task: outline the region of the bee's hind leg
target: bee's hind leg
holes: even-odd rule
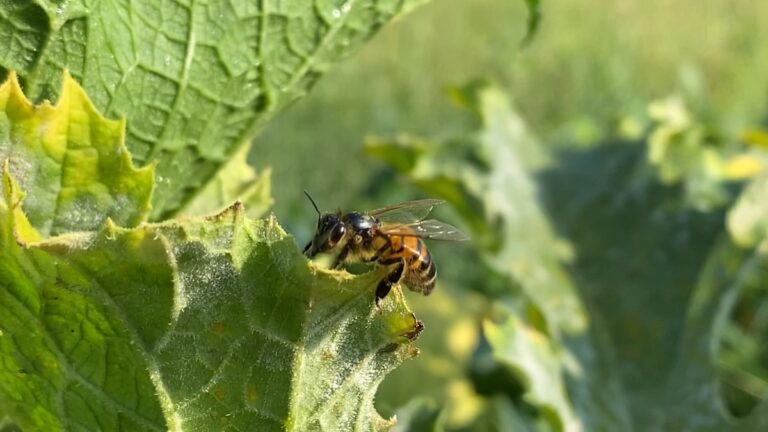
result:
[[[391,272],[383,279],[380,282],[377,287],[375,301],[377,307],[380,307],[380,303],[388,294],[393,286],[399,283],[403,276],[406,264],[404,260],[400,260],[393,268]]]

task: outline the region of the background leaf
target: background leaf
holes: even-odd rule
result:
[[[442,415],[442,411],[427,400],[421,399],[415,399],[407,405],[401,408],[397,412],[397,423],[393,429],[393,432],[406,432],[410,431],[415,432],[440,432],[444,431],[441,419]]]
[[[534,430],[616,429],[737,430],[766,427],[764,405],[759,405],[750,417],[737,421],[723,410],[718,392],[717,351],[727,316],[743,286],[764,284],[764,251],[738,248],[725,237],[723,211],[699,212],[689,209],[685,192],[652,178],[642,146],[618,143],[561,153],[551,162],[533,164],[524,128],[514,127],[519,121],[494,88],[471,85],[459,100],[479,115],[479,130],[440,142],[417,139],[371,142],[369,152],[384,159],[422,189],[456,203],[459,214],[480,238],[481,253],[489,270],[510,276],[506,291],[487,291],[497,299],[484,322],[483,341],[477,350],[475,368],[477,390],[488,395],[505,394],[510,402],[489,410],[488,424],[521,423]],[[498,409],[515,411],[502,417],[492,416]],[[570,241],[570,246],[556,238],[553,228]],[[478,231],[475,226],[491,227],[489,232]]]
[[[523,42],[528,44],[532,39],[537,31],[541,21],[541,6],[539,0],[525,0],[526,7],[528,8],[528,13],[527,26],[525,38]]]
[[[483,258],[485,271],[501,275],[506,279],[503,288],[493,291],[481,285],[474,288],[496,298],[499,309],[495,316],[484,319],[483,328],[489,351],[486,356],[479,355],[474,365],[475,373],[489,380],[490,388],[480,389],[485,393],[515,393],[513,387],[521,387],[520,394],[512,396],[537,411],[529,422],[539,422],[554,430],[578,430],[582,428],[623,428],[626,420],[612,369],[605,366],[608,357],[597,342],[599,338],[589,326],[586,312],[575,286],[560,263],[568,255],[568,245],[557,239],[539,203],[535,183],[527,170],[548,165],[550,157],[537,147],[522,121],[499,90],[482,83],[474,83],[453,93],[455,99],[477,116],[479,130],[441,142],[403,139],[393,142],[374,140],[366,147],[369,154],[386,157],[415,184],[434,196],[439,196],[451,202],[470,228],[477,253]],[[499,366],[508,370],[511,376],[501,383],[494,370]],[[586,404],[572,398],[570,393],[576,393],[587,399]],[[519,417],[526,408],[519,406]]]
[[[735,241],[740,244],[746,246],[753,246],[765,239],[768,232],[768,208],[764,199],[766,197],[768,189],[768,175],[764,174],[751,182],[740,195],[738,200],[728,214],[727,222],[729,230]]]
[[[204,215],[219,212],[237,200],[243,203],[249,216],[254,218],[264,215],[273,203],[270,193],[271,185],[271,171],[268,167],[259,175],[248,163],[247,158],[250,148],[250,144],[241,148],[226,164],[218,174],[191,201],[187,202],[180,212],[189,215]]]

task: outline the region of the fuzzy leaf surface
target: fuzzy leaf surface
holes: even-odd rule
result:
[[[15,74],[11,75],[0,87],[0,163],[9,163],[11,173],[29,197],[23,203],[25,213],[34,227],[43,235],[96,229],[108,218],[123,226],[136,226],[148,217],[153,186],[154,167],[135,168],[123,141],[125,122],[106,119],[96,110],[83,90],[68,74],[64,75],[63,85],[58,103],[54,106],[47,102],[35,106],[22,93]]]
[[[396,291],[379,311],[373,304],[373,288],[381,276],[376,272],[355,278],[314,270],[273,220],[249,221],[239,206],[210,219],[197,219],[125,229],[109,225],[99,232],[67,234],[22,247],[14,235],[17,216],[7,200],[0,216],[5,231],[0,246],[6,257],[0,270],[0,356],[5,359],[0,370],[0,404],[17,423],[29,429],[146,430],[239,430],[257,425],[262,430],[381,430],[389,424],[374,411],[372,401],[377,385],[388,371],[417,352],[408,343],[418,324]],[[6,184],[15,189],[6,172]]]
[[[374,305],[374,288],[383,275],[375,271],[358,277],[315,269],[273,219],[250,220],[239,203],[216,216],[167,221],[161,224],[142,224],[152,188],[152,170],[135,170],[121,140],[123,124],[102,119],[74,83],[67,83],[58,106],[30,106],[13,81],[2,87],[4,132],[0,219],[0,426],[28,430],[178,430],[382,430],[392,424],[377,414],[371,401],[385,374],[418,351],[409,344],[422,328],[396,289],[378,309]],[[80,197],[97,197],[104,207],[88,207],[70,224],[55,224],[63,216],[72,217],[67,198],[79,202]],[[58,195],[58,206],[50,206],[49,173],[75,176]],[[110,199],[121,191],[128,195],[111,214]],[[133,215],[122,228],[113,223],[125,214]],[[50,155],[61,149],[62,170]],[[46,136],[49,129],[64,131]]]

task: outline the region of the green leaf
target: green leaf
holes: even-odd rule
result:
[[[392,425],[372,408],[377,385],[390,370],[419,351],[410,344],[423,328],[405,304],[401,290],[394,290],[378,309],[374,304],[374,289],[383,276],[381,270],[358,276],[319,269],[306,259],[273,219],[249,220],[240,202],[216,216],[167,221],[161,224],[140,223],[147,210],[152,184],[152,169],[134,170],[121,140],[122,124],[103,120],[89,104],[81,90],[67,78],[60,106],[31,107],[21,95],[14,80],[0,88],[5,109],[5,132],[0,208],[0,406],[5,424],[15,424],[26,430],[228,430],[257,428],[261,430],[382,430]],[[48,205],[49,182],[53,174],[64,176],[65,190],[58,194],[58,207]],[[104,207],[86,207],[76,216],[69,200],[80,203],[81,197],[97,197]],[[75,222],[56,224],[64,216]],[[113,220],[136,226],[118,227]],[[126,200],[109,199],[126,193]]]
[[[18,427],[10,418],[5,416],[0,412],[0,432],[22,432]]]
[[[656,174],[661,182],[668,185],[681,185],[686,191],[686,204],[701,211],[710,211],[730,203],[733,199],[727,183],[752,178],[761,173],[765,164],[765,155],[759,152],[744,146],[744,142],[726,128],[691,108],[691,103],[678,94],[667,98],[654,101],[649,104],[648,110],[654,126],[647,139],[648,161],[655,169]],[[743,140],[755,138],[746,135]]]
[[[544,423],[555,429],[576,430],[585,426],[589,429],[622,428],[626,421],[623,417],[621,401],[610,370],[603,367],[605,356],[592,333],[586,312],[574,285],[560,262],[569,255],[568,245],[557,238],[537,199],[537,191],[528,169],[548,166],[550,157],[539,148],[503,93],[483,83],[475,83],[453,93],[454,98],[478,117],[478,130],[442,143],[404,137],[398,141],[373,140],[368,143],[367,153],[392,161],[401,161],[396,167],[404,172],[408,178],[431,195],[440,196],[452,204],[470,228],[474,244],[486,265],[485,271],[500,274],[507,278],[508,291],[497,295],[507,297],[520,287],[525,305],[521,307],[514,302],[503,301],[504,322],[486,318],[483,327],[493,350],[492,359],[519,376],[525,389],[523,400],[540,410]],[[589,403],[570,404],[570,392],[582,393]]]
[[[524,0],[528,11],[528,15],[526,33],[523,43],[527,44],[531,42],[539,27],[541,20],[541,9],[540,0]]]
[[[749,183],[742,192],[734,205],[728,212],[727,222],[729,231],[734,240],[739,244],[747,247],[754,246],[765,239],[768,234],[768,175],[764,174]]]
[[[391,432],[442,432],[445,430],[443,426],[443,410],[435,406],[435,404],[428,399],[416,398],[396,411],[397,423]]]
[[[721,378],[725,400],[729,408],[735,413],[743,416],[753,409],[759,401],[768,397],[768,364],[764,360],[768,354],[768,347],[764,342],[768,334],[768,288],[760,271],[754,271],[744,277],[744,282],[738,288],[738,299],[733,301],[728,322],[720,325],[719,332],[722,338],[721,346],[717,354],[719,374]],[[765,172],[744,187],[735,203],[727,213],[727,226],[730,237],[735,244],[745,248],[754,248],[762,254],[766,254],[766,236],[768,228],[768,214],[766,210],[766,186],[768,181]]]
[[[244,204],[247,214],[251,217],[263,216],[274,202],[270,194],[271,182],[271,169],[266,169],[260,175],[248,164],[247,159],[251,145],[246,145],[241,148],[208,185],[181,209],[181,213],[191,215],[205,215],[221,211],[237,200]]]
[[[377,415],[372,404],[377,385],[388,371],[417,352],[408,342],[418,334],[419,324],[404,304],[402,294],[396,290],[378,310],[373,303],[373,288],[381,277],[380,271],[357,277],[314,269],[273,220],[248,221],[239,205],[216,216],[126,229],[109,224],[99,232],[66,234],[22,248],[13,237],[12,201],[7,201],[0,214],[5,233],[1,246],[5,259],[0,272],[0,356],[5,359],[0,368],[0,403],[18,424],[30,429],[141,430],[225,430],[259,425],[260,430],[379,430],[390,424]],[[6,171],[6,184],[13,186]]]
[[[18,70],[28,93],[35,100],[57,96],[61,71],[66,68],[79,80],[100,110],[110,117],[129,119],[126,143],[137,165],[157,161],[159,180],[153,200],[153,218],[174,213],[202,187],[241,145],[249,140],[278,111],[303,95],[332,64],[352,53],[386,23],[422,0],[304,0],[231,2],[226,0],[187,1],[121,0],[106,2],[33,0],[7,3],[0,11],[0,40],[6,41],[0,51],[0,70]]]
[[[727,241],[722,212],[695,212],[682,204],[687,198],[684,191],[645,179],[639,172],[646,166],[642,146],[609,144],[591,151],[568,154],[560,171],[551,173],[547,185],[555,200],[563,203],[553,217],[574,242],[579,258],[573,269],[584,295],[592,300],[595,315],[604,320],[604,327],[611,340],[621,383],[629,403],[627,408],[637,429],[740,430],[759,419],[757,411],[749,418],[738,421],[725,411],[719,394],[716,361],[723,326],[748,274],[761,275],[762,254],[734,246]],[[577,189],[588,184],[593,186],[581,192]]]
[[[718,391],[718,374],[715,362],[720,336],[732,305],[745,284],[765,285],[766,251],[739,248],[726,239],[722,212],[700,213],[680,204],[686,199],[678,188],[649,180],[643,146],[612,144],[558,154],[557,164],[532,164],[527,146],[531,139],[524,133],[502,133],[519,119],[509,106],[497,103],[500,93],[494,88],[469,86],[467,98],[469,110],[478,115],[479,130],[442,142],[406,138],[396,142],[377,141],[369,145],[369,152],[386,159],[416,185],[453,203],[471,231],[489,272],[509,276],[508,292],[496,294],[496,308],[483,323],[486,345],[479,348],[474,372],[486,395],[508,401],[487,419],[533,430],[758,430],[768,427],[768,401],[760,403],[749,417],[737,420],[723,410]],[[749,224],[735,223],[752,234],[760,218],[759,200],[750,199]],[[480,228],[485,225],[496,228],[489,233]]]
[[[498,431],[515,431],[528,432],[538,430],[549,430],[545,425],[533,421],[527,413],[523,412],[507,398],[503,396],[497,395],[489,398],[486,412],[473,425],[471,430],[476,431],[485,431],[489,432]]]
[[[95,229],[108,218],[123,226],[135,226],[146,219],[150,209],[154,167],[135,169],[123,142],[125,122],[106,120],[97,112],[82,89],[69,75],[65,74],[59,102],[54,107],[47,102],[35,107],[22,93],[15,75],[11,74],[8,80],[0,86],[0,163],[9,161],[10,171],[29,195],[24,204],[24,210],[32,224],[44,235],[73,231]]]

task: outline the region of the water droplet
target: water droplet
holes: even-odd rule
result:
[[[339,18],[341,15],[341,10],[337,9],[333,9],[332,12],[333,17],[335,18]]]
[[[346,14],[347,13],[351,10],[351,2],[347,1],[349,2],[345,2],[341,7],[341,12]]]

